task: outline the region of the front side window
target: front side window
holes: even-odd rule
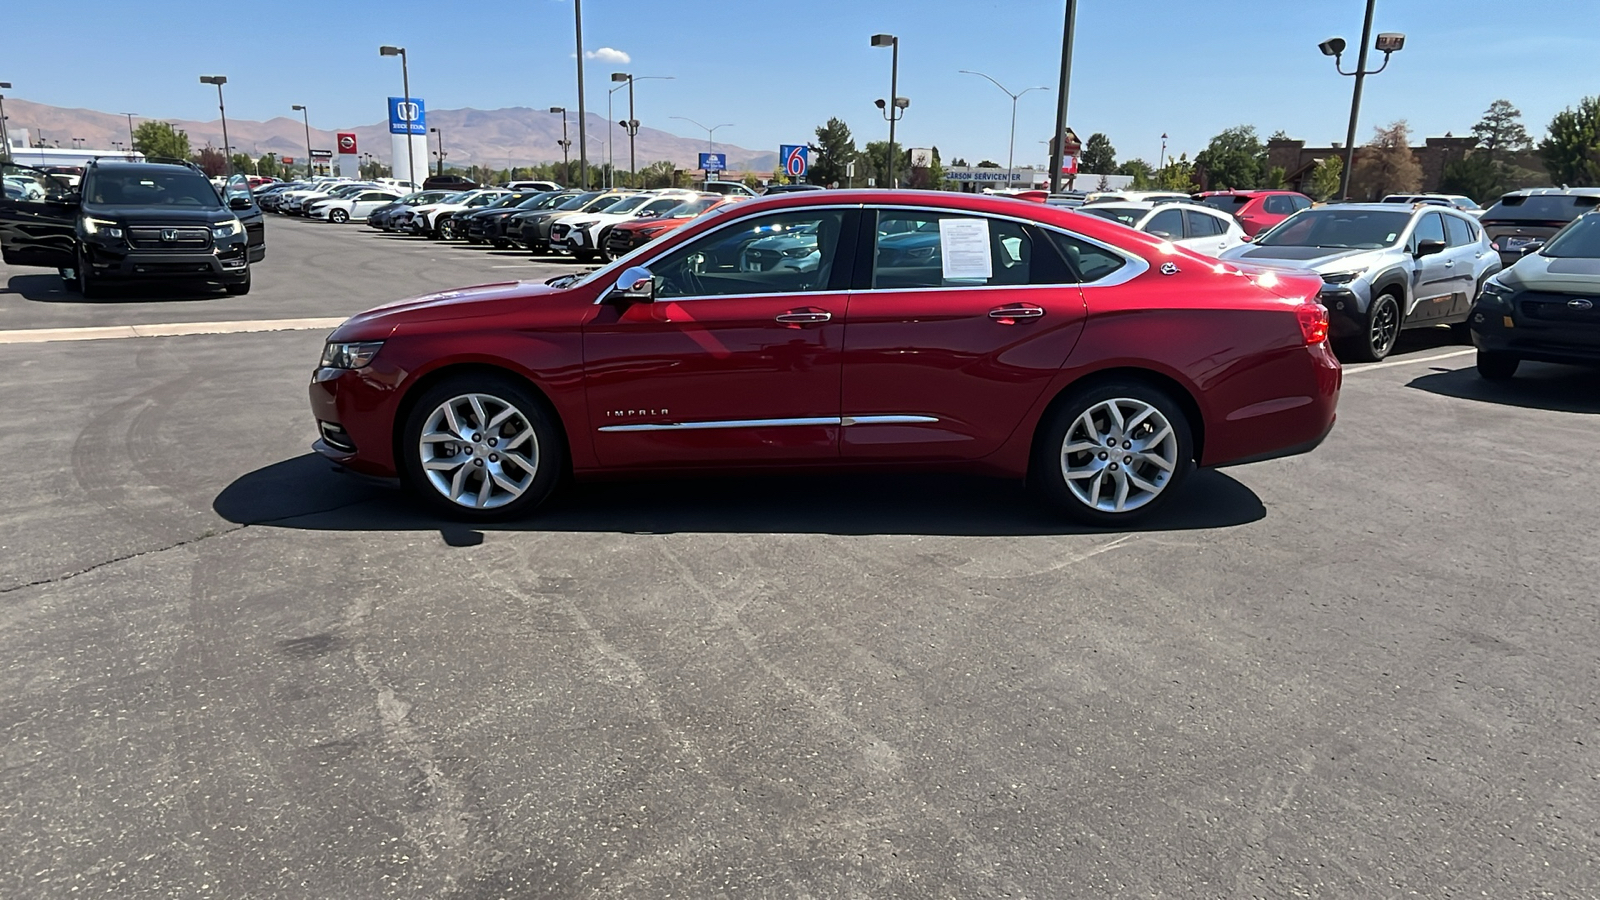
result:
[[[883,210],[878,212],[871,288],[878,289],[926,288],[1029,284],[1034,253],[1030,234],[1021,223],[954,212]]]
[[[1154,236],[1168,240],[1178,240],[1184,237],[1182,211],[1175,209],[1167,209],[1159,212],[1148,221],[1142,230]]]
[[[52,176],[42,171],[24,166],[5,164],[0,166],[0,179],[3,183],[4,199],[38,202],[65,198],[72,190],[65,179]]]
[[[727,225],[677,248],[651,265],[655,278],[655,295],[659,300],[786,293],[826,290],[833,273],[846,211],[832,210],[797,210],[755,217]]]

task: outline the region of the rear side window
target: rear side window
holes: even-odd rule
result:
[[[1277,215],[1288,215],[1297,210],[1290,197],[1286,195],[1272,195],[1265,199],[1264,208],[1266,213]]]
[[[1177,240],[1182,238],[1184,234],[1182,211],[1175,209],[1167,209],[1159,212],[1144,226],[1142,230],[1152,235],[1169,240]]]
[[[1032,272],[1035,249],[1030,231],[1020,223],[1009,220],[927,211],[882,210],[878,213],[871,284],[873,289],[933,288],[978,285],[1024,285],[1033,283]],[[987,244],[988,265],[982,266],[982,242]],[[947,237],[942,228],[960,229],[959,237],[954,231]],[[951,257],[946,261],[947,239]],[[940,226],[943,220],[950,220],[950,226]]]
[[[1220,235],[1226,233],[1226,227],[1220,219],[1214,216],[1199,212],[1186,210],[1185,215],[1189,224],[1188,236],[1194,238]]]
[[[1248,196],[1234,195],[1215,195],[1202,198],[1200,202],[1205,205],[1232,215],[1251,200]]]
[[[1475,239],[1467,222],[1455,216],[1445,216],[1445,222],[1448,239],[1448,245],[1452,247],[1465,246],[1474,243]]]
[[[1312,202],[1307,198],[1301,195],[1291,195],[1289,198],[1294,209],[1297,211],[1312,207]]]
[[[1081,283],[1092,283],[1108,277],[1125,266],[1128,261],[1120,255],[1078,238],[1055,231],[1046,231],[1052,242],[1074,271]]]

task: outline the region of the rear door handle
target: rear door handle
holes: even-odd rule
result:
[[[1019,319],[1039,318],[1045,314],[1045,310],[1040,307],[1029,304],[1020,304],[1016,305],[998,307],[990,310],[988,314],[990,318],[997,320],[1004,324],[1012,324]]]
[[[831,313],[824,311],[790,311],[776,316],[775,321],[786,324],[817,324],[831,321]]]

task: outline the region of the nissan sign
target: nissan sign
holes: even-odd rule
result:
[[[358,147],[356,135],[352,133],[337,133],[336,137],[338,150],[340,154],[358,154]]]

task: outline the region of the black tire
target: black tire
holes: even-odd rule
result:
[[[1363,325],[1362,334],[1344,343],[1341,347],[1352,360],[1362,362],[1379,362],[1386,358],[1393,350],[1403,324],[1403,315],[1398,297],[1393,292],[1384,292],[1373,298]]]
[[[497,250],[502,250],[511,249],[513,246],[512,242],[504,239],[494,239],[491,242],[493,248]]]
[[[414,403],[401,432],[405,486],[425,505],[437,514],[468,521],[494,521],[524,516],[545,501],[557,487],[566,469],[565,444],[555,415],[538,395],[509,377],[478,373],[449,378],[427,389]],[[451,499],[445,492],[453,488],[455,469],[438,472],[450,484],[435,484],[424,465],[422,443],[424,429],[447,402],[477,395],[490,421],[507,407],[514,408],[531,434],[533,453],[522,456],[533,465],[531,477],[522,461],[513,463],[511,454],[498,460],[492,440],[518,441],[523,429],[516,427],[517,418],[513,415],[495,436],[472,430],[456,443],[429,442],[443,463],[460,457],[466,472],[460,484],[463,499],[471,487],[474,501],[485,486],[485,463],[496,465],[511,483],[520,484],[521,494],[502,502],[494,495],[510,493],[497,485],[491,487],[486,503],[500,503],[485,509]],[[470,405],[457,414],[465,432],[476,423]],[[518,447],[527,447],[530,439],[522,439]]]
[[[245,271],[245,277],[244,282],[224,284],[224,290],[231,295],[245,295],[249,293],[251,288],[251,272],[248,264]]]
[[[588,263],[596,261],[598,255],[595,251],[587,249],[574,249],[572,252],[574,259],[579,262]]]
[[[92,276],[88,265],[81,251],[77,255],[76,262],[75,285],[78,293],[85,299],[97,299],[104,296],[104,289],[100,281]]]
[[[1520,363],[1520,358],[1509,354],[1480,351],[1476,355],[1476,367],[1480,377],[1490,381],[1508,381],[1513,378]]]
[[[329,221],[334,224],[346,224],[349,220],[349,213],[342,209],[331,209],[328,214]]]
[[[1099,381],[1071,391],[1040,423],[1029,473],[1030,483],[1046,500],[1074,520],[1095,527],[1122,529],[1154,514],[1178,492],[1193,466],[1194,450],[1191,425],[1181,407],[1168,394],[1153,385],[1132,379]],[[1151,410],[1131,432],[1120,432],[1107,412],[1112,404],[1120,411],[1144,407]],[[1104,424],[1104,435],[1091,442],[1080,423],[1084,418],[1097,430]],[[1068,437],[1078,443],[1104,449],[1066,452]],[[1137,504],[1117,512],[1118,486],[1123,500]],[[1150,453],[1139,454],[1137,444],[1149,441]],[[1161,437],[1165,432],[1157,417],[1164,419],[1171,439]],[[1170,471],[1152,461],[1158,457],[1171,466]],[[1157,488],[1152,492],[1135,485],[1136,481]],[[1112,509],[1090,504],[1097,498]],[[1104,495],[1110,481],[1111,497]],[[1069,465],[1077,477],[1069,477]]]

